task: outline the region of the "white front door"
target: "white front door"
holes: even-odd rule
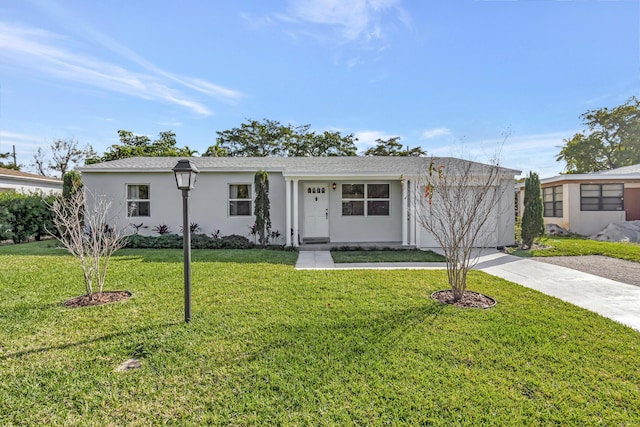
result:
[[[304,183],[304,201],[303,205],[304,215],[304,229],[303,238],[329,238],[329,196],[328,185],[325,183]]]

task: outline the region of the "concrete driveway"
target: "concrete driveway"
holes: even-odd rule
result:
[[[560,266],[535,261],[501,253],[484,254],[474,268],[546,294],[594,312],[640,331],[640,287],[619,282]]]

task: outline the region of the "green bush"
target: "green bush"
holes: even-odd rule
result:
[[[43,196],[39,194],[31,194],[27,195],[15,193],[2,193],[0,196],[0,240],[6,240],[10,239],[17,243],[27,242],[31,238],[39,239],[55,229],[53,222],[53,214],[49,208],[49,204],[52,203],[54,196]]]
[[[216,239],[204,234],[193,234],[191,237],[191,245],[192,249],[249,249],[254,247],[255,245],[249,241],[245,236],[235,235],[224,236]],[[176,234],[166,234],[158,236],[143,236],[134,234],[127,237],[127,248],[154,249],[183,249],[183,236]]]
[[[521,237],[524,248],[530,248],[536,238],[544,235],[543,204],[541,193],[541,187],[538,175],[534,172],[530,172],[529,176],[525,181],[524,208],[521,225]]]

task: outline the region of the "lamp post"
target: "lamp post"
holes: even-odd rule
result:
[[[188,159],[181,159],[172,170],[174,173],[178,189],[182,190],[183,206],[183,237],[184,259],[184,293],[185,315],[185,322],[188,323],[191,318],[191,254],[189,210],[188,198],[189,192],[194,187],[198,170]]]

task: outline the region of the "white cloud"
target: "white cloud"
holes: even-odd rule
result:
[[[173,86],[172,82],[191,90],[231,102],[237,101],[241,96],[239,92],[195,78],[177,76],[156,67],[126,48],[110,40],[102,41],[108,48],[143,67],[148,72],[136,72],[89,55],[73,52],[64,46],[68,41],[59,35],[42,30],[13,24],[0,22],[0,58],[5,58],[8,63],[51,75],[59,79],[133,96],[144,99],[180,105],[199,115],[207,116],[213,114],[206,105]]]
[[[394,137],[399,136],[395,134],[389,134],[381,131],[369,130],[365,130],[361,131],[354,132],[354,136],[359,139],[356,143],[359,152],[364,151],[376,145],[376,140],[381,139],[385,140]]]
[[[476,161],[485,162],[498,155],[503,166],[514,169],[521,170],[525,176],[530,170],[539,174],[541,178],[558,175],[563,170],[565,165],[555,160],[563,144],[563,139],[571,137],[578,130],[568,130],[570,131],[555,132],[517,136],[509,136],[495,139],[464,142],[442,146],[429,150],[430,154],[438,156],[446,156],[461,157]]]
[[[286,12],[274,15],[280,22],[321,39],[327,39],[326,34],[309,32],[309,23],[332,30],[333,35],[328,38],[341,43],[356,42],[379,49],[387,46],[386,23],[387,14],[391,14],[406,27],[411,27],[411,19],[409,15],[401,6],[399,0],[290,0]],[[292,32],[291,27],[286,32]]]
[[[423,131],[421,135],[421,139],[431,139],[440,136],[450,135],[451,133],[450,129],[444,128],[433,128],[435,129],[431,129]]]

